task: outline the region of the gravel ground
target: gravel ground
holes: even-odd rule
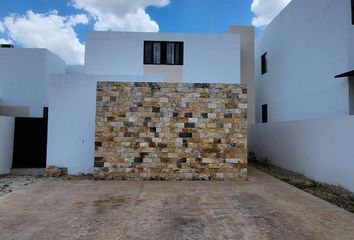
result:
[[[317,197],[329,202],[342,208],[350,212],[354,213],[354,194],[340,186],[336,186],[318,182],[299,174],[283,169],[272,164],[267,159],[263,160],[257,159],[254,153],[250,153],[249,158],[249,164],[254,167],[268,174],[292,185]]]
[[[36,183],[40,181],[43,181],[44,179],[40,177],[28,176],[4,176],[0,177],[0,197],[12,192],[23,188],[28,185]]]
[[[56,180],[92,180],[95,178],[91,175],[81,175],[75,176],[69,175],[58,177],[51,178],[53,177],[46,178],[39,176],[19,176],[7,175],[5,176],[0,176],[0,197],[17,190],[22,189],[27,186],[41,181]]]

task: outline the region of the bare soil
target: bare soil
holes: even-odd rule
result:
[[[354,194],[351,192],[340,186],[331,185],[319,182],[294,172],[286,170],[274,165],[267,159],[257,159],[254,153],[249,153],[249,164],[254,167],[270,175],[296,187],[315,196],[328,202],[344,209],[354,214]]]

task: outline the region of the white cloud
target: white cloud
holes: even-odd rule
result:
[[[163,7],[169,4],[171,0],[72,0],[72,3],[75,8],[87,11],[95,21],[95,30],[135,31],[152,32],[158,32],[159,28],[158,24],[150,18],[150,16],[146,13],[145,9],[150,6],[159,7]]]
[[[71,5],[80,10],[87,12],[89,14],[81,14],[66,16],[60,16],[57,11],[52,11],[44,14],[36,13],[29,11],[24,15],[13,14],[6,17],[0,22],[0,31],[4,37],[1,42],[14,43],[24,47],[39,48],[46,48],[58,55],[65,60],[67,64],[83,64],[85,47],[80,41],[75,31],[74,27],[79,24],[83,24],[87,25],[89,21],[88,15],[93,20],[95,30],[145,31],[149,31],[154,32],[159,31],[159,25],[149,17],[145,10],[149,6],[159,7],[163,7],[169,4],[171,0],[71,0]]]
[[[24,47],[42,48],[46,48],[63,58],[68,64],[83,64],[84,54],[84,45],[81,44],[73,28],[78,24],[87,24],[88,20],[87,15],[81,14],[70,16],[59,16],[57,12],[53,11],[46,14],[39,14],[29,11],[25,15],[21,16],[17,15],[11,15],[4,18],[2,24],[6,31],[6,33],[10,39]]]
[[[9,39],[0,38],[0,44],[12,44],[13,42]]]
[[[261,27],[261,28],[266,26],[272,21],[291,0],[253,0],[251,7],[251,11],[253,12],[255,16],[252,20],[252,25],[256,27]]]
[[[82,24],[87,25],[88,23],[88,17],[84,14],[78,14],[76,15],[70,16],[67,22],[68,25],[69,23],[69,26],[75,26],[79,24]]]

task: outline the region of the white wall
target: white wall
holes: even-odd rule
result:
[[[14,118],[10,117],[8,117],[0,116],[0,133],[1,131],[0,138],[0,175],[3,174],[9,174],[12,166],[13,147],[14,135],[14,127],[15,123]]]
[[[144,33],[114,32],[89,32],[87,38],[85,56],[86,73],[89,74],[144,75],[143,52],[144,40],[157,41],[184,41],[184,54],[183,77],[183,82],[209,82],[232,83],[240,83],[240,36],[236,34],[208,35],[181,34]]]
[[[29,107],[29,117],[41,117],[43,112],[43,107],[47,105],[47,91],[49,76],[52,73],[65,73],[65,63],[56,56],[44,49],[0,49],[0,106],[25,107]]]
[[[184,82],[194,82],[217,83],[241,83],[240,56],[240,37],[236,34],[224,34],[226,35],[205,37],[202,36],[186,38],[184,48],[185,48],[184,65]]]
[[[45,83],[44,101],[47,107],[48,103],[48,95],[50,78],[52,74],[64,74],[66,71],[66,65],[64,61],[57,56],[50,52],[51,51],[46,51],[45,54],[45,73],[44,71]]]
[[[233,33],[240,34],[241,48],[241,84],[247,84],[248,106],[248,124],[255,124],[255,56],[254,27],[242,26],[231,26],[228,33]]]
[[[348,83],[346,79],[334,79],[335,75],[349,71],[348,66],[348,45],[349,36],[348,28],[351,27],[350,10],[350,0],[320,0],[316,1],[300,0],[293,0],[261,34],[256,43],[256,116],[257,122],[261,122],[261,104],[268,104],[270,122],[320,118],[334,116],[344,116],[349,114]],[[261,54],[268,52],[268,73],[261,75]]]
[[[47,160],[47,167],[52,165],[68,168],[69,174],[92,173],[94,161],[95,120],[96,104],[96,85],[97,81],[114,81],[135,82],[146,81],[161,82],[162,78],[152,78],[141,76],[111,76],[77,75],[60,75],[52,77],[49,90],[49,108],[48,131]]]
[[[250,139],[250,151],[254,151],[260,158],[267,158],[276,165],[297,172],[314,179],[323,182],[338,185],[342,185],[354,193],[354,150],[353,146],[354,140],[354,116],[315,120],[296,121],[266,124],[260,124],[252,125]]]
[[[63,78],[51,83],[49,90],[49,108],[48,131],[47,156],[47,166],[51,166],[68,167],[69,174],[88,173],[92,172],[94,138],[95,114],[95,85],[93,81],[84,78],[74,79]]]

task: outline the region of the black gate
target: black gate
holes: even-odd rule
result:
[[[46,166],[47,130],[47,118],[16,118],[15,121],[14,147],[12,168],[45,168]]]

